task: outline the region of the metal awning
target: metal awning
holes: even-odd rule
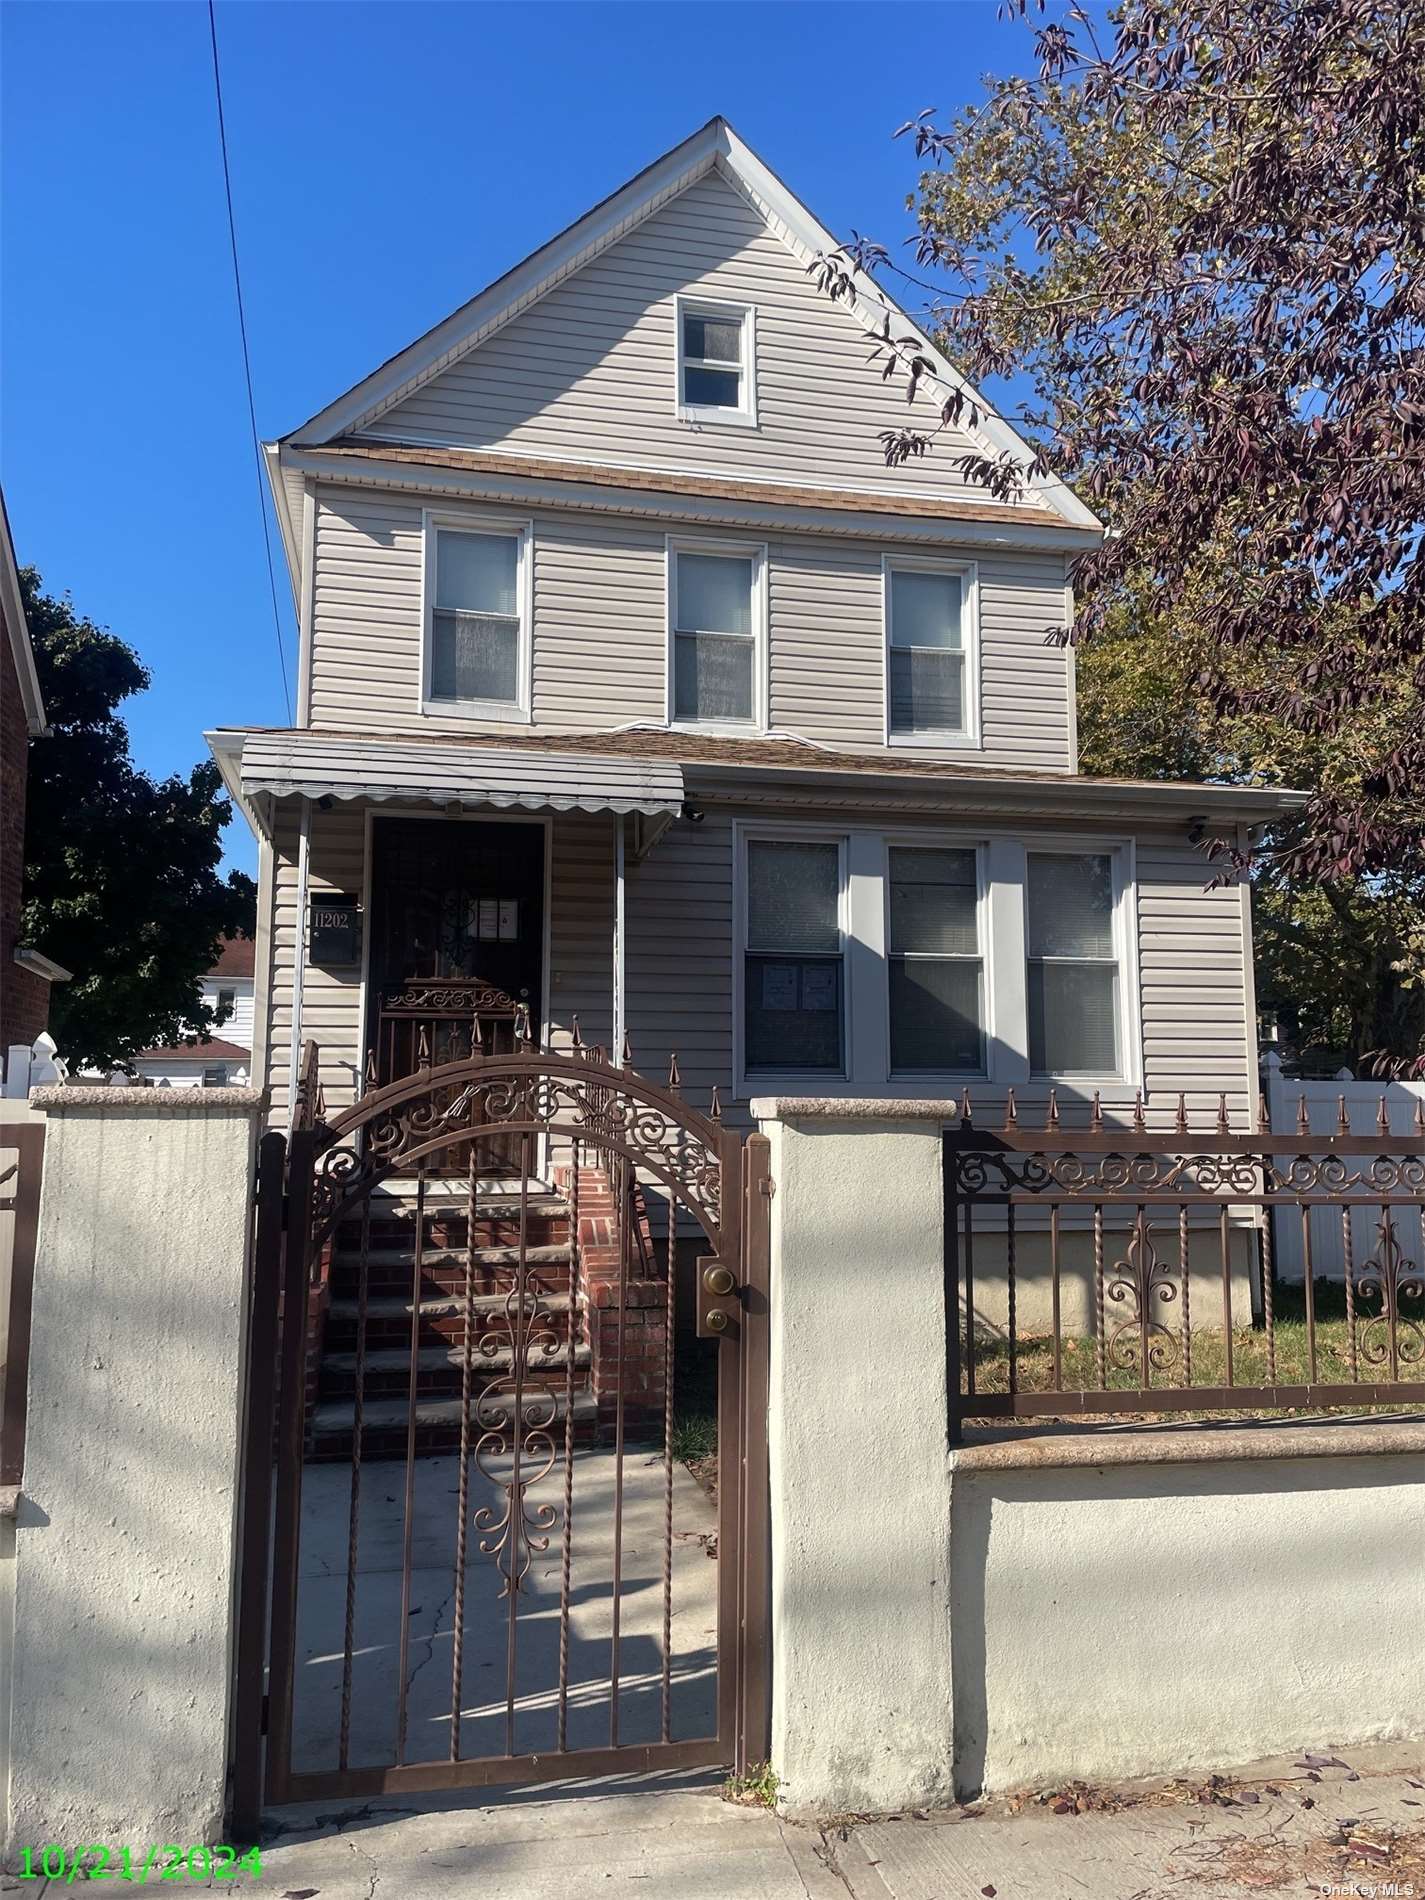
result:
[[[570,811],[676,815],[684,803],[683,769],[669,759],[582,754],[422,740],[289,730],[243,733],[238,776],[244,800],[293,797],[425,802],[535,811]]]

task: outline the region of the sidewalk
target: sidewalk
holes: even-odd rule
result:
[[[1062,1791],[1052,1801],[1030,1800],[1018,1814],[1006,1803],[933,1817],[855,1823],[822,1830],[832,1860],[853,1900],[1066,1900],[1081,1893],[1097,1900],[1248,1900],[1255,1894],[1286,1896],[1335,1894],[1425,1899],[1425,1750],[1417,1744],[1349,1750],[1346,1759],[1314,1754],[1254,1765],[1229,1777],[1203,1777],[1105,1790]]]
[[[804,1823],[721,1801],[716,1783],[691,1776],[484,1792],[459,1802],[440,1797],[293,1808],[271,1817],[260,1880],[223,1881],[222,1891],[341,1900],[740,1900],[1203,1900],[1332,1894],[1425,1899],[1425,1751],[1418,1743],[1262,1763],[1230,1774],[1095,1790],[1076,1785],[1043,1797],[917,1816]],[[33,1881],[20,1890],[39,1896],[47,1884]]]

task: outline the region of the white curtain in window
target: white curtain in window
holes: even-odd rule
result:
[[[839,907],[839,851],[835,843],[752,841],[747,850],[748,907],[747,947],[758,950],[817,952],[836,952],[840,950]]]

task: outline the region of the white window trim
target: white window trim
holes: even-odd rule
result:
[[[730,736],[761,735],[767,731],[769,692],[769,668],[767,543],[680,535],[665,536],[665,723],[672,729]],[[751,640],[753,648],[752,718],[746,721],[732,720],[698,721],[678,718],[675,709],[676,688],[675,673],[677,558],[680,553],[729,556],[752,559]]]
[[[530,519],[477,510],[426,509],[422,511],[421,625],[421,656],[418,709],[423,717],[525,725],[532,723],[533,571],[533,524]],[[436,699],[431,694],[437,534],[443,531],[517,536],[517,594],[519,617],[516,701]]]
[[[735,1094],[743,1099],[751,1093],[773,1093],[785,1085],[805,1087],[846,1085],[853,1071],[852,959],[855,946],[851,925],[850,837],[847,827],[734,822],[733,830],[734,872],[732,946],[733,952],[732,988]],[[746,1060],[745,991],[747,956],[764,953],[750,950],[747,943],[749,908],[747,889],[748,845],[763,842],[835,843],[838,848],[838,920],[842,971],[841,994],[841,1037],[843,1064],[840,1072],[827,1069],[748,1070]]]
[[[675,328],[674,386],[675,412],[679,420],[691,423],[758,428],[756,373],[756,308],[751,304],[678,295],[674,300]],[[737,322],[740,326],[741,344],[741,402],[737,408],[688,403],[684,398],[684,376],[683,321],[685,314]]]
[[[1078,1094],[1098,1089],[1109,1103],[1122,1102],[1143,1086],[1141,996],[1137,935],[1138,889],[1134,839],[1118,835],[955,830],[949,828],[739,820],[732,824],[733,896],[731,976],[734,1092],[738,1098],[779,1093],[875,1094],[888,1087],[908,1099],[944,1095],[948,1084],[982,1083],[997,1092],[1010,1085],[1033,1093],[1058,1084]],[[747,1072],[745,1043],[746,843],[753,841],[835,841],[841,849],[841,923],[843,956],[843,1071]],[[892,1072],[890,1061],[888,849],[896,845],[976,850],[980,897],[977,913],[985,980],[985,1070]],[[1120,1072],[1100,1075],[1031,1076],[1028,1058],[1027,953],[1027,855],[1030,850],[1068,854],[1098,852],[1111,855],[1114,865],[1114,944],[1119,966]]]
[[[1024,836],[1023,923],[1026,998],[1025,1019],[1025,1050],[1029,1057],[1027,986],[1029,961],[1029,913],[1028,858],[1030,854],[1075,856],[1093,854],[1110,856],[1113,882],[1112,938],[1119,979],[1117,988],[1119,1067],[1117,1072],[1039,1071],[1029,1068],[1031,1085],[1061,1085],[1076,1090],[1118,1091],[1143,1087],[1142,1008],[1137,945],[1138,894],[1135,841],[1130,837],[1077,836],[1028,834]]]
[[[888,748],[942,751],[981,749],[980,610],[977,561],[901,553],[882,555],[882,665],[883,741]],[[962,650],[964,657],[963,701],[966,722],[963,729],[909,734],[892,732],[890,664],[892,612],[892,574],[897,571],[943,574],[962,580]]]
[[[988,1081],[994,1045],[996,986],[994,981],[992,913],[987,844],[983,837],[956,837],[937,830],[930,832],[888,832],[883,835],[883,935],[886,975],[884,987],[885,1040],[887,1081],[917,1085],[946,1080]],[[983,1021],[980,1028],[985,1061],[975,1068],[896,1070],[891,1059],[891,1000],[889,974],[891,958],[890,901],[891,894],[890,853],[895,848],[965,851],[973,853],[976,885],[975,925],[982,984]],[[970,957],[947,955],[943,960],[923,952],[924,960],[973,961]]]

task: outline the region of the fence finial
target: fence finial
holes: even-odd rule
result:
[[[1380,1096],[1377,1117],[1377,1125],[1379,1133],[1388,1138],[1390,1131],[1387,1092],[1383,1087]]]
[[[1418,1136],[1425,1136],[1425,1094],[1416,1098],[1413,1117],[1414,1131]]]
[[[376,1087],[377,1074],[375,1054],[374,1049],[368,1051],[364,1071],[364,1090],[370,1090]]]
[[[1310,1129],[1309,1113],[1304,1088],[1298,1098],[1297,1131],[1301,1135],[1309,1134]]]
[[[1267,1134],[1271,1132],[1271,1118],[1266,1093],[1259,1091],[1258,1096],[1257,1124],[1259,1133]]]
[[[1217,1126],[1219,1134],[1226,1135],[1230,1133],[1230,1123],[1227,1104],[1227,1095],[1222,1091],[1219,1095]]]
[[[972,1106],[971,1091],[967,1086],[963,1093],[961,1108],[961,1116],[962,1126],[969,1127],[972,1123]]]
[[[484,1052],[484,1042],[483,1029],[478,1014],[472,1018],[472,1056],[482,1056]]]
[[[1005,1130],[1012,1130],[1016,1128],[1018,1120],[1016,1099],[1014,1090],[1011,1086],[1006,1092],[1005,1111]]]
[[[1090,1127],[1092,1132],[1101,1132],[1103,1124],[1101,1093],[1097,1088],[1092,1094]]]
[[[1185,1093],[1180,1091],[1178,1095],[1175,1127],[1178,1134],[1185,1135],[1189,1132]]]
[[[682,1085],[676,1052],[670,1052],[670,1058],[667,1088],[670,1093],[677,1093]]]
[[[620,1065],[626,1070],[631,1070],[634,1066],[634,1061],[630,1035],[625,1031],[622,1041],[620,1053]]]
[[[1133,1115],[1133,1126],[1135,1131],[1146,1132],[1146,1123],[1144,1099],[1142,1090],[1136,1090],[1135,1095]]]
[[[1051,1088],[1048,1099],[1046,1121],[1046,1130],[1057,1130],[1060,1120],[1056,1089]]]
[[[571,1052],[576,1059],[583,1059],[585,1052],[585,1045],[581,1033],[578,1015],[574,1013],[571,1018]]]
[[[1350,1135],[1350,1121],[1345,1096],[1342,1092],[1338,1097],[1338,1134],[1343,1136]]]
[[[429,1038],[425,1027],[422,1023],[418,1035],[417,1053],[419,1067],[430,1067],[431,1057]]]
[[[720,1122],[722,1118],[722,1111],[719,1086],[714,1084],[711,1091],[710,1119],[716,1122]]]

